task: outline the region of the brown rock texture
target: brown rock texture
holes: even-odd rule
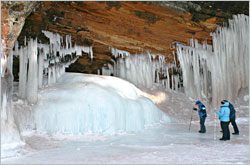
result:
[[[62,35],[71,34],[73,42],[82,45],[92,45],[94,52],[94,60],[91,61],[87,56],[83,57],[77,61],[75,69],[68,69],[73,71],[78,69],[79,72],[96,73],[96,69],[101,67],[111,59],[111,55],[109,50],[109,46],[135,53],[146,52],[148,49],[152,53],[161,54],[166,56],[168,61],[173,60],[171,45],[175,41],[184,43],[188,43],[190,38],[195,38],[201,41],[207,40],[211,44],[210,32],[214,30],[225,21],[229,19],[233,14],[244,13],[248,13],[248,2],[165,2],[137,2],[115,1],[100,2],[94,1],[62,1],[41,1],[36,11],[30,14],[25,21],[25,24],[18,39],[19,43],[23,44],[24,36],[38,37],[39,42],[48,42],[48,39],[43,35],[42,30],[45,30],[61,34]]]
[[[36,2],[30,2],[18,1],[20,2],[4,1],[6,2],[1,2],[1,30],[2,48],[2,53],[6,54],[8,56],[9,53],[11,49],[13,49],[15,41],[16,41],[22,29],[25,22],[26,17],[36,8],[38,3]]]
[[[152,53],[158,53],[167,55],[169,52],[169,47],[172,42],[176,40],[182,42],[187,43],[190,38],[194,37],[203,40],[210,40],[209,31],[216,29],[213,27],[208,30],[204,31],[202,26],[199,24],[191,21],[190,13],[179,13],[159,6],[138,2],[55,2],[44,2],[42,9],[38,10],[27,19],[23,32],[24,34],[28,34],[35,36],[41,32],[41,30],[46,30],[62,34],[71,34],[74,41],[78,44],[83,44],[86,40],[93,44],[98,43],[134,52],[138,52],[140,48],[147,50],[151,50]]]

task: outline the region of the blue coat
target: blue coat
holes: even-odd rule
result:
[[[216,112],[219,116],[220,121],[227,122],[231,121],[230,120],[229,118],[230,114],[229,103],[227,102],[225,102],[223,106],[220,107],[220,111],[216,111]]]
[[[230,115],[230,119],[235,119],[236,117],[236,112],[234,106],[229,102]]]
[[[198,105],[199,109],[199,114],[200,118],[206,118],[207,117],[206,108],[201,102],[197,103],[200,105]]]

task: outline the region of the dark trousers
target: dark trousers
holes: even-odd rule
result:
[[[232,124],[234,131],[234,133],[239,133],[239,131],[237,125],[235,121],[235,118],[231,118],[230,121],[231,125]]]
[[[205,123],[205,119],[207,118],[203,117],[201,118],[200,119],[200,131],[205,133],[206,132]]]
[[[230,122],[224,122],[222,121],[220,122],[223,134],[222,139],[226,140],[230,140],[230,136],[229,125]]]

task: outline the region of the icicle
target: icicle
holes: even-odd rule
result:
[[[171,89],[174,90],[174,84],[173,73],[171,76]]]
[[[68,45],[69,47],[68,43],[69,45],[68,41],[69,43],[68,39],[69,41],[68,37],[70,36],[66,35],[66,41],[65,39],[66,43],[66,48],[68,51]]]
[[[174,78],[175,90],[178,91],[179,77],[179,75],[175,75]]]
[[[93,59],[93,51],[92,46],[89,48],[90,50],[91,59]]]
[[[44,52],[40,52],[39,57],[39,63],[38,78],[38,83],[39,81],[38,86],[40,89],[42,87],[43,77],[44,63]]]
[[[19,55],[19,71],[20,69],[19,74],[19,97],[22,97],[20,98],[25,99],[26,97],[26,91],[27,75],[27,61],[28,63],[27,56],[28,58],[27,52],[27,48],[25,48],[21,47],[18,53]]]
[[[26,35],[24,38],[24,46],[26,46]]]
[[[164,80],[160,80],[160,74],[163,74],[165,77],[168,73],[168,71],[164,71],[167,65],[169,65],[165,60],[165,56],[161,55],[150,54],[150,52],[146,50],[146,54],[134,55],[130,55],[130,53],[125,51],[114,48],[110,48],[111,51],[114,57],[117,58],[117,62],[114,61],[114,65],[113,69],[114,75],[115,76],[122,78],[129,81],[138,86],[142,86],[147,88],[151,88],[152,87],[154,83],[159,83],[159,84],[164,86],[164,82],[161,82]],[[166,86],[170,84],[168,82]],[[122,59],[125,58],[124,60]]]
[[[110,76],[110,70],[104,67],[102,67],[102,75],[105,75]]]
[[[13,51],[11,51],[7,59],[7,68],[8,68],[11,75],[13,74]]]
[[[212,93],[212,102],[214,106],[219,104],[222,99],[226,99],[234,102],[240,88],[249,87],[249,63],[248,65],[249,55],[249,17],[244,15],[234,15],[232,20],[229,20],[229,27],[218,27],[214,33],[211,33],[213,44],[213,48],[204,41],[203,44],[199,44],[197,40],[191,39],[190,42],[190,47],[179,44],[177,44],[177,53],[183,75],[183,84],[186,95],[196,98],[208,97],[209,93]]]
[[[173,50],[172,54],[174,57],[174,65],[177,66],[175,55],[175,52]]]
[[[167,76],[167,89],[170,89],[170,78],[169,74],[168,67],[166,68]]]
[[[14,55],[17,55],[15,56],[19,55],[18,52],[18,45],[19,47],[18,42],[17,40],[15,43],[15,51]]]
[[[27,96],[27,100],[31,103],[36,103],[37,101],[38,82],[37,69],[37,39],[33,40],[34,39],[30,39],[28,46],[29,48],[29,63],[28,80]]]
[[[51,80],[51,67],[49,67],[48,70],[48,83],[47,83],[49,87],[52,83]]]
[[[157,69],[157,73],[156,76],[157,74],[156,83],[159,83],[159,71]]]

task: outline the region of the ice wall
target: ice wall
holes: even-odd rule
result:
[[[24,143],[20,135],[19,129],[18,128],[14,120],[12,104],[12,92],[13,88],[12,84],[13,82],[12,69],[13,58],[11,53],[8,58],[2,46],[1,55],[1,107],[1,158],[12,156],[17,152],[19,147],[24,145]]]
[[[55,134],[66,134],[81,135],[94,133],[95,134],[113,135],[119,133],[128,133],[141,131],[146,128],[153,126],[161,122],[170,122],[170,119],[162,112],[157,108],[151,100],[143,96],[142,92],[132,84],[119,78],[108,76],[104,76],[74,73],[66,73],[58,80],[58,84],[54,86],[57,90],[45,89],[39,96],[39,101],[35,108],[35,120],[38,133],[39,132]]]
[[[50,42],[47,44],[37,43],[37,39],[30,38],[27,42],[25,36],[25,45],[19,48],[17,41],[15,45],[15,49],[8,58],[12,58],[12,54],[13,55],[19,56],[20,61],[19,76],[19,97],[23,99],[27,99],[31,103],[37,103],[37,94],[38,88],[49,85],[52,85],[56,83],[58,78],[65,72],[65,68],[76,61],[81,55],[82,57],[82,52],[88,53],[92,59],[93,56],[92,46],[82,46],[76,45],[72,46],[71,36],[66,34],[65,39],[65,43],[63,37],[58,34],[53,33],[48,31],[42,31],[46,37],[48,37]],[[10,65],[12,69],[12,60],[10,59],[7,65]]]
[[[212,104],[215,105],[219,104],[221,100],[226,99],[234,102],[240,88],[249,87],[249,17],[245,15],[234,15],[232,21],[230,19],[227,27],[218,27],[215,32],[211,33],[213,43],[213,47],[205,43],[199,44],[197,40],[190,40],[190,47],[182,44],[177,44],[177,52],[183,74],[183,84],[186,95],[190,96],[197,99],[208,98],[212,97]]]
[[[199,44],[197,40],[190,39],[190,44],[192,46],[181,45],[183,44],[177,44],[177,53],[181,68],[182,68],[183,82],[184,89],[186,94],[191,97],[199,99],[201,99],[208,96],[208,90],[211,85],[210,80],[209,82],[208,76],[211,72],[208,72],[207,63],[207,57],[212,55],[212,51],[211,46],[207,45],[204,41],[203,45]]]
[[[82,54],[82,52],[89,53],[92,59],[93,55],[92,47],[79,46],[75,44],[74,47],[72,45],[71,36],[67,35],[66,38],[66,44],[64,46],[63,37],[58,34],[50,33],[52,32],[43,31],[45,35],[50,39],[50,44],[42,44],[37,42],[37,39],[30,38],[27,42],[25,36],[24,46],[19,46],[17,41],[15,44],[15,49],[11,51],[8,57],[7,57],[3,48],[1,51],[1,116],[1,150],[2,152],[1,157],[11,156],[9,154],[16,154],[13,150],[19,146],[24,144],[19,132],[18,125],[16,125],[16,121],[14,121],[12,103],[12,87],[13,77],[12,73],[13,63],[13,55],[19,56],[20,63],[19,74],[19,97],[23,99],[27,99],[29,103],[34,104],[37,102],[38,92],[38,88],[49,85],[55,84],[60,76],[64,74],[66,66],[67,67],[72,63],[76,61]]]
[[[244,15],[234,15],[232,20],[229,20],[228,27],[223,28],[219,27],[215,32],[211,34],[213,41],[214,57],[210,59],[209,66],[212,74],[212,91],[213,103],[216,103],[217,100],[221,100],[225,98],[229,100],[234,101],[237,95],[240,88],[249,87],[249,17]],[[215,68],[214,64],[218,64],[219,68]]]
[[[129,81],[136,85],[136,86],[149,88],[153,87],[153,83],[157,83],[168,89],[179,90],[179,79],[176,78],[177,75],[170,74],[169,71],[176,66],[170,63],[166,63],[165,56],[157,54],[152,54],[148,52],[145,54],[132,54],[126,51],[121,50],[114,48],[110,48],[113,56],[117,59],[114,61],[114,65],[109,64],[108,68],[103,68],[103,74],[108,75],[112,74],[115,76]],[[162,77],[160,80],[160,75]]]
[[[19,129],[14,120],[12,104],[12,76],[8,74],[6,74],[1,80],[1,158],[7,157],[9,156],[13,156],[18,149],[19,147],[24,145],[24,141],[22,139],[20,135]]]

